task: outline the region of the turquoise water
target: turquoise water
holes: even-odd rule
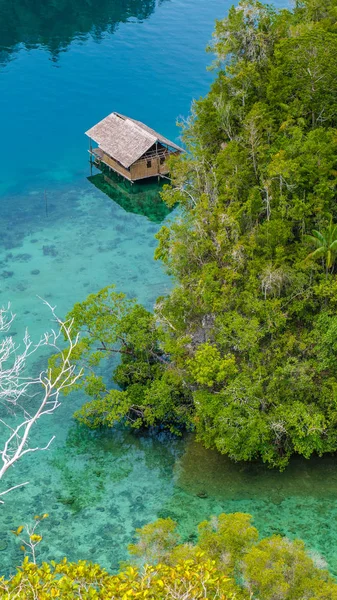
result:
[[[153,258],[154,235],[167,214],[158,201],[155,186],[144,186],[134,194],[123,188],[103,189],[97,172],[90,181],[85,130],[114,109],[144,121],[172,139],[177,139],[176,117],[187,116],[192,99],[206,92],[212,76],[204,70],[210,59],[203,51],[211,35],[214,19],[223,16],[230,3],[222,0],[165,0],[161,2],[132,0],[74,1],[0,0],[0,104],[2,145],[0,183],[1,245],[0,249],[1,303],[11,300],[18,317],[14,329],[18,340],[27,324],[34,338],[50,326],[50,315],[36,295],[40,295],[56,306],[61,316],[86,295],[110,283],[151,307],[157,296],[169,290],[171,283]],[[42,444],[53,434],[57,435],[50,451],[26,457],[7,478],[8,485],[29,479],[31,485],[10,495],[0,511],[0,568],[9,572],[23,557],[10,530],[32,519],[36,513],[48,512],[50,516],[41,529],[44,539],[39,551],[41,560],[67,556],[72,560],[90,558],[113,570],[126,558],[126,545],[131,541],[134,529],[162,515],[177,518],[183,538],[188,540],[199,521],[221,511],[249,511],[263,535],[276,532],[304,539],[312,551],[322,555],[337,575],[337,473],[335,458],[293,461],[286,473],[270,472],[260,465],[232,464],[223,457],[204,449],[190,436],[182,440],[163,435],[132,434],[121,431],[90,432],[76,425],[71,415],[85,399],[79,393],[66,398],[56,414],[41,423],[33,443]],[[45,360],[38,359],[34,368],[38,369]]]

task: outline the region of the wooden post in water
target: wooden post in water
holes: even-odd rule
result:
[[[89,140],[89,144],[90,160],[90,174],[92,177],[92,145],[90,137]]]

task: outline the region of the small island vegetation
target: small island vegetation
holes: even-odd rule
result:
[[[320,455],[337,451],[336,291],[337,221],[336,198],[337,164],[337,68],[336,1],[296,0],[294,10],[277,10],[258,1],[242,0],[224,20],[217,22],[210,51],[214,52],[217,74],[207,96],[194,103],[189,121],[183,125],[183,137],[189,154],[171,159],[172,185],[166,186],[162,196],[169,206],[180,205],[175,219],[159,231],[156,258],[162,261],[175,282],[170,295],[158,299],[153,313],[108,287],[75,306],[69,315],[78,331],[85,329],[77,359],[90,367],[81,385],[92,399],[75,416],[90,427],[114,424],[118,419],[135,427],[160,425],[177,432],[193,428],[200,441],[237,461],[259,459],[273,467],[284,469],[293,453],[309,458],[314,452]],[[109,382],[103,379],[98,368],[101,359],[116,353],[122,357]]]

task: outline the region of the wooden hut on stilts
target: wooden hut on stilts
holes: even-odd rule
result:
[[[160,177],[167,176],[169,172],[167,160],[171,155],[178,155],[185,150],[141,122],[117,113],[113,112],[85,133],[90,139],[89,153],[92,164],[101,169],[105,167],[121,175],[132,183],[137,181],[156,176]],[[92,147],[92,141],[98,144],[98,147]]]

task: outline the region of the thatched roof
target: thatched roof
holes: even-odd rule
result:
[[[108,116],[86,132],[86,135],[96,142],[103,151],[123,165],[127,169],[157,142],[167,145],[173,149],[183,151],[179,146],[142,123],[115,112]]]

